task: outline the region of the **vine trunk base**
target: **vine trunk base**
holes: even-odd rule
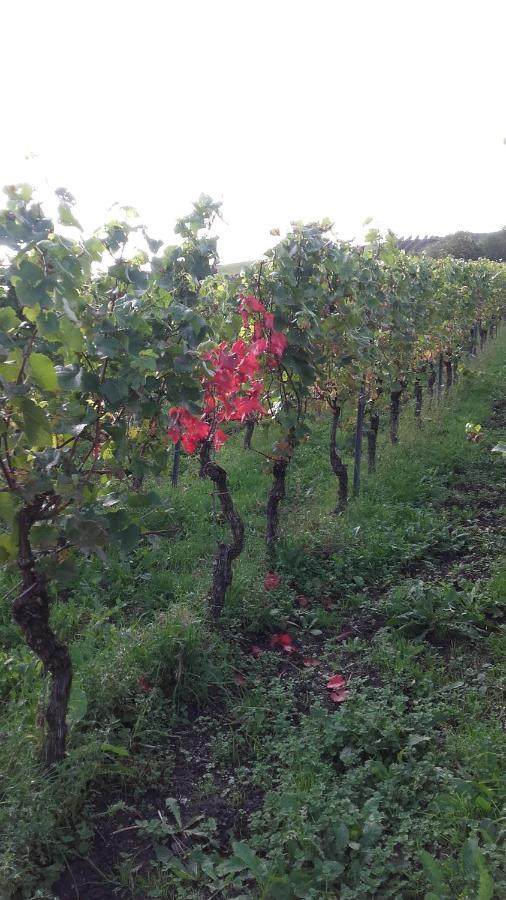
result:
[[[398,444],[398,435],[400,411],[400,400],[402,391],[392,391],[390,395],[390,435],[391,443],[394,445]]]
[[[220,540],[216,552],[213,569],[213,580],[209,600],[211,615],[214,622],[218,622],[222,614],[226,593],[232,582],[232,563],[242,552],[244,545],[244,528],[243,523],[234,506],[227,482],[227,474],[225,470],[210,459],[210,445],[206,442],[201,451],[201,477],[208,478],[214,483],[224,519],[230,528],[232,539],[230,544]]]
[[[22,589],[14,603],[13,615],[16,622],[23,631],[27,644],[43,663],[44,669],[51,679],[48,704],[45,713],[46,730],[42,754],[44,765],[50,766],[63,760],[65,753],[67,728],[66,721],[72,678],[72,666],[69,650],[56,636],[49,625],[50,601],[45,578],[36,569],[30,542],[30,531],[32,526],[38,519],[37,510],[33,508],[24,508],[19,515],[19,544],[18,564],[22,578]]]
[[[348,472],[347,467],[343,462],[341,457],[337,452],[336,444],[337,434],[337,430],[340,418],[341,409],[338,405],[333,405],[330,432],[329,457],[332,469],[335,475],[338,479],[338,495],[335,510],[336,514],[342,513],[346,508],[348,501]]]
[[[277,539],[279,523],[279,506],[285,495],[286,474],[289,463],[289,458],[281,458],[276,460],[273,465],[273,479],[268,498],[267,507],[266,543],[268,563],[273,569],[275,561],[275,551]]]
[[[368,467],[369,473],[374,473],[376,466],[376,458],[377,438],[379,427],[379,414],[371,411],[369,419],[369,426],[367,434]]]
[[[422,386],[420,381],[417,377],[414,387],[415,409],[415,419],[418,427],[421,428],[422,424],[422,413],[423,395]]]

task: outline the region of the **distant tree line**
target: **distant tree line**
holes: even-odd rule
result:
[[[412,237],[398,239],[398,247],[411,254],[417,255],[423,253],[433,258],[442,258],[450,255],[455,258],[473,260],[485,257],[492,260],[499,261],[506,260],[506,227],[498,231],[485,233],[474,233],[467,231],[459,231],[442,237],[438,236]]]

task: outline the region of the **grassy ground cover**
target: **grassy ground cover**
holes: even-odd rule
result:
[[[377,476],[364,478],[363,492],[343,517],[332,516],[337,486],[327,459],[328,421],[314,418],[311,440],[298,449],[289,474],[279,554],[280,586],[268,592],[264,587],[264,508],[269,479],[261,454],[242,451],[240,435],[221,451],[236,503],[247,525],[246,550],[237,565],[220,632],[211,633],[205,623],[205,597],[209,586],[213,549],[222,529],[209,484],[198,480],[194,460],[185,460],[178,490],[162,490],[163,504],[148,526],[155,534],[129,557],[82,562],[79,578],[53,608],[54,628],[71,644],[75,675],[71,704],[69,755],[57,772],[44,775],[37,763],[41,671],[10,619],[14,581],[4,576],[0,606],[1,777],[0,818],[0,897],[105,900],[109,898],[346,898],[371,897],[488,898],[505,896],[506,744],[504,733],[506,553],[506,462],[490,449],[506,430],[506,349],[502,332],[446,398],[425,411],[423,431],[413,428],[411,406],[404,411],[400,446],[391,449],[381,437]],[[348,691],[342,702],[332,702],[327,678],[342,674]],[[478,445],[465,442],[465,422],[482,423],[485,438]],[[272,635],[290,634],[296,653],[271,647]],[[265,432],[254,437],[256,449],[269,449],[274,435]],[[339,437],[345,451],[351,448],[347,429]]]

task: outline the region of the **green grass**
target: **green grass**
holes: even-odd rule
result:
[[[363,492],[343,517],[332,515],[337,485],[327,462],[328,420],[315,417],[310,440],[299,448],[289,469],[278,558],[281,587],[265,592],[264,507],[270,479],[262,455],[242,451],[240,434],[219,453],[246,525],[246,548],[235,567],[220,634],[207,627],[205,597],[210,585],[213,549],[222,532],[209,483],[197,479],[195,460],[184,460],[178,491],[161,488],[163,506],[148,520],[151,530],[167,530],[167,536],[153,536],[129,557],[81,561],[78,581],[52,607],[53,626],[71,646],[75,673],[68,758],[56,773],[44,774],[37,763],[40,735],[36,724],[43,674],[10,618],[11,597],[0,602],[0,695],[3,701],[0,750],[0,896],[20,900],[59,896],[51,886],[64,871],[69,891],[75,878],[85,899],[87,879],[103,883],[104,898],[331,898],[394,897],[484,898],[505,896],[506,883],[503,866],[506,818],[506,741],[498,719],[506,685],[504,509],[506,463],[489,449],[505,434],[488,426],[493,399],[505,396],[506,352],[502,333],[445,400],[426,410],[423,431],[415,429],[410,404],[403,411],[400,446],[392,449],[381,435],[376,477],[363,476]],[[268,649],[270,633],[288,629],[306,657],[319,657],[319,667],[303,667],[299,656],[287,658]],[[345,704],[328,704],[325,675],[343,672],[350,687]],[[486,437],[477,446],[465,442],[465,422],[481,422]],[[276,436],[273,428],[255,433],[255,449],[268,453]],[[125,827],[130,842],[121,851],[113,834]],[[246,653],[253,640],[265,649],[257,660]],[[13,575],[4,575],[3,596],[16,584]],[[340,437],[349,461],[349,433]],[[349,628],[349,639],[336,641],[336,635]]]

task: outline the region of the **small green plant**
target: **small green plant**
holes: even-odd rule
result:
[[[493,614],[497,605],[486,598],[479,585],[473,587],[466,591],[460,591],[450,584],[435,585],[418,581],[394,589],[384,603],[383,608],[389,625],[405,636],[413,637],[438,643],[457,638],[476,641],[482,638],[491,627],[491,622],[487,617],[487,613]]]
[[[425,894],[425,900],[452,900],[456,897],[455,888],[456,881],[463,881],[463,891],[457,895],[464,900],[492,900],[495,893],[494,886],[494,880],[487,867],[485,857],[477,842],[474,838],[470,838],[463,847],[458,859],[451,862],[437,860],[425,851],[420,851],[419,857],[426,877],[431,886],[431,890]]]
[[[193,817],[186,822],[183,822],[181,810],[177,801],[173,798],[166,798],[165,805],[170,815],[170,817],[158,811],[158,816],[149,820],[137,820],[134,826],[143,834],[151,839],[164,840],[178,835],[203,838],[208,839],[208,832],[197,829],[193,826],[204,819],[204,815],[198,815]]]

